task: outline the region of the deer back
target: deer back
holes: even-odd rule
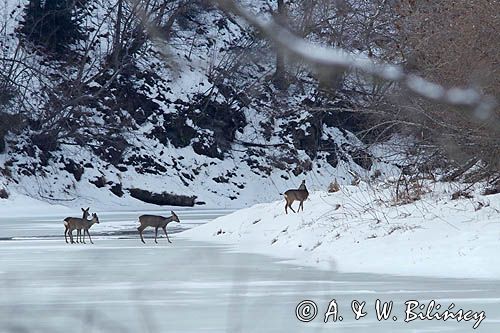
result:
[[[157,215],[142,215],[139,217],[139,221],[142,226],[147,227],[147,226],[156,227],[162,226],[167,223],[166,222],[167,219],[165,217]]]
[[[68,217],[64,219],[65,223],[65,225],[72,229],[80,229],[84,227],[86,223],[85,224],[85,220],[81,218],[72,217]]]
[[[308,193],[307,189],[290,189],[292,190],[288,190],[285,192],[285,196],[289,199],[300,201],[303,201],[307,199],[308,197],[309,191]]]

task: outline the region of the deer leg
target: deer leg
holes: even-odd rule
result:
[[[164,229],[163,230],[169,243],[172,243],[169,238],[166,230],[166,226],[162,228]]]
[[[86,244],[85,241],[85,231],[87,230],[83,229],[83,243]]]
[[[65,230],[64,234],[66,243],[68,243],[67,235],[68,229],[67,225],[66,227],[65,225]]]
[[[158,243],[157,240],[158,227],[155,227],[155,243]]]
[[[292,206],[293,202],[294,201],[292,201],[288,203],[288,206],[295,214],[296,212],[293,208]]]
[[[144,229],[142,226],[140,226],[136,229],[138,230],[140,235],[141,240],[145,245],[145,241],[144,241],[142,233]]]
[[[86,231],[88,236],[91,243],[92,244],[94,244],[92,240],[88,229]],[[85,236],[85,229],[84,231],[84,238]]]
[[[68,230],[68,232],[70,237],[70,241],[72,245],[74,243],[73,236],[73,232],[72,234],[73,230],[71,229]]]
[[[302,206],[302,212],[303,210],[303,201],[301,201],[299,205],[299,207],[298,212]]]

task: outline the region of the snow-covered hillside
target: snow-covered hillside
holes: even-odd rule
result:
[[[367,272],[399,275],[480,278],[499,278],[500,268],[500,195],[482,196],[477,194],[471,199],[450,200],[451,195],[457,188],[453,185],[432,185],[432,191],[424,196],[422,200],[403,205],[394,203],[392,191],[382,185],[372,188],[362,184],[358,186],[343,186],[341,191],[336,193],[314,192],[304,204],[305,210],[296,214],[284,212],[284,200],[254,206],[217,219],[207,224],[185,232],[180,235],[191,239],[224,243],[234,245],[234,250],[281,257],[294,263],[347,272]]]
[[[278,91],[270,80],[275,54],[267,42],[254,36],[243,20],[230,16],[203,1],[190,2],[173,22],[168,39],[126,36],[126,45],[138,43],[119,71],[113,72],[109,64],[113,41],[115,1],[88,2],[79,22],[84,38],[70,45],[66,60],[48,56],[25,41],[17,31],[24,19],[28,0],[3,2],[1,8],[7,20],[1,40],[5,57],[15,59],[14,73],[26,86],[22,100],[15,98],[0,106],[0,120],[14,124],[13,117],[21,117],[18,125],[9,127],[4,134],[0,125],[0,141],[5,140],[5,147],[0,149],[0,187],[12,195],[20,194],[55,203],[72,206],[85,205],[101,208],[140,206],[143,202],[169,204],[171,194],[177,202],[188,205],[198,203],[213,207],[241,207],[278,198],[280,193],[306,178],[311,189],[325,189],[335,177],[342,183],[351,183],[353,172],[367,179],[378,170],[384,172],[392,168],[382,159],[374,157],[350,131],[361,123],[355,116],[335,111],[314,112],[311,107],[336,107],[350,102],[341,90],[332,97],[322,96],[316,79],[304,70],[300,81],[292,82],[287,91]],[[271,10],[264,0],[244,3],[258,13]],[[32,110],[24,111],[27,101]],[[1,64],[9,69],[10,61]],[[171,2],[173,10],[177,2]]]

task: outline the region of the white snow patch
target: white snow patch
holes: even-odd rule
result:
[[[297,264],[315,266],[322,269],[332,269],[344,272],[363,272],[415,276],[481,278],[499,278],[500,270],[500,195],[484,197],[477,194],[474,199],[450,200],[449,188],[444,185],[435,185],[435,189],[421,200],[405,205],[393,205],[391,189],[347,186],[338,193],[314,192],[304,204],[305,212],[284,214],[284,200],[258,205],[241,210],[185,232],[181,236],[195,240],[216,242],[234,245],[234,251],[265,254],[280,257]]]
[[[49,216],[59,214],[66,215],[75,211],[62,205],[55,205],[20,194],[15,193],[10,195],[8,199],[0,199],[0,216],[4,217]],[[81,215],[80,211],[77,216]]]

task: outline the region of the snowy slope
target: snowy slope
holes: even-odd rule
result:
[[[207,207],[245,207],[257,203],[281,199],[281,195],[287,188],[295,188],[304,178],[311,190],[324,190],[335,178],[341,183],[350,183],[353,177],[349,172],[353,170],[368,180],[375,170],[381,170],[387,176],[397,176],[397,169],[382,161],[373,163],[372,171],[364,170],[353,163],[340,161],[336,168],[320,161],[312,166],[312,170],[296,176],[291,171],[275,169],[268,174],[258,172],[243,161],[248,157],[244,153],[234,152],[232,157],[222,160],[196,155],[190,147],[181,149],[167,148],[164,160],[170,163],[174,161],[185,172],[169,166],[163,174],[138,173],[133,167],[124,173],[112,166],[102,166],[97,158],[87,151],[71,146],[61,148],[65,157],[94,167],[83,168],[82,180],[77,181],[71,173],[64,170],[64,162],[50,162],[48,169],[55,171],[44,176],[20,176],[16,183],[11,183],[8,188],[11,193],[22,193],[32,197],[58,204],[72,206],[89,205],[96,208],[107,209],[118,209],[122,207],[142,207],[146,205],[128,195],[125,189],[138,187],[154,191],[167,191],[184,195],[197,195],[197,201],[204,201]],[[99,177],[104,177],[108,183],[121,184],[125,193],[121,198],[110,192],[110,185],[99,188],[90,183]],[[193,171],[200,167],[202,171],[186,186],[181,180],[182,174],[189,173],[194,176]],[[149,156],[159,156],[162,150],[149,149]],[[255,158],[262,165],[266,165],[265,158]],[[213,181],[220,176],[223,181]]]
[[[401,275],[475,278],[499,278],[500,271],[500,195],[486,196],[476,195],[474,199],[449,200],[453,185],[437,185],[421,200],[407,205],[394,205],[391,191],[381,186],[373,189],[361,184],[360,187],[344,186],[340,192],[330,194],[320,191],[314,192],[304,204],[305,212],[285,215],[284,200],[254,206],[217,219],[207,224],[185,232],[181,235],[190,239],[233,244],[235,251],[258,253],[281,257],[295,263],[348,272],[369,272]]]
[[[323,190],[335,177],[342,183],[350,183],[352,170],[368,179],[377,169],[392,169],[381,159],[374,159],[372,167],[362,168],[351,156],[352,147],[361,149],[365,146],[349,132],[338,129],[318,119],[304,107],[303,102],[310,101],[317,92],[314,82],[304,87],[291,86],[288,92],[281,94],[279,102],[293,110],[277,116],[277,94],[264,76],[273,70],[274,54],[261,52],[257,65],[249,61],[220,85],[214,83],[214,68],[223,67],[232,49],[236,48],[250,35],[241,21],[230,19],[217,9],[206,10],[201,3],[199,8],[195,8],[188,18],[175,23],[175,33],[169,43],[148,40],[133,60],[131,72],[117,77],[115,85],[90,104],[81,106],[86,116],[75,115],[76,137],[81,136],[85,144],[69,135],[60,141],[55,149],[45,149],[36,141],[37,130],[28,128],[6,135],[7,149],[0,156],[0,188],[6,188],[11,195],[21,194],[53,203],[76,207],[84,205],[105,209],[149,206],[130,196],[129,190],[133,188],[191,196],[211,207],[244,207],[260,202],[277,200],[282,192],[306,179],[311,190]],[[84,66],[85,77],[93,77],[107,60],[113,22],[106,14],[114,4],[96,0],[89,8],[89,14],[84,21],[90,37],[95,37],[95,46],[89,50],[92,61]],[[8,0],[1,12],[9,14],[6,33],[2,36],[11,47],[5,50],[7,56],[13,56],[20,37],[14,32],[22,18],[26,1]],[[23,49],[23,60],[58,80],[74,76],[79,72],[69,65],[57,73],[50,62]],[[51,107],[38,85],[37,77],[27,80],[30,86],[28,98],[37,111],[27,115],[35,122]],[[208,124],[203,118],[205,101],[198,99],[209,94],[210,106],[231,105],[229,109],[217,109],[208,119],[222,113],[221,119]],[[125,97],[147,101],[153,110],[141,110],[141,105],[128,109]],[[234,96],[255,89],[255,99],[249,93],[249,104],[234,102]],[[128,145],[109,159],[109,147],[122,140]],[[98,79],[88,83],[88,93],[92,94],[103,85]],[[266,10],[263,0],[246,3],[256,11]],[[218,137],[232,130],[235,135],[220,143]],[[77,51],[86,47],[87,39],[74,46]],[[106,140],[89,139],[88,133],[98,134]],[[116,195],[111,189],[118,186],[122,189],[124,195]],[[112,126],[109,135],[103,135],[104,125]],[[183,132],[193,132],[193,137],[179,138]],[[239,124],[230,130],[227,125],[234,121]],[[15,102],[9,111],[19,112]],[[120,89],[133,94],[123,96]],[[101,178],[104,184],[94,185]]]
[[[65,206],[52,204],[23,195],[17,194],[12,194],[8,200],[0,199],[0,216],[6,218],[24,216],[38,216],[55,215],[59,214],[65,216],[75,212],[76,208],[72,210]],[[79,216],[81,212],[76,211],[77,215]]]

